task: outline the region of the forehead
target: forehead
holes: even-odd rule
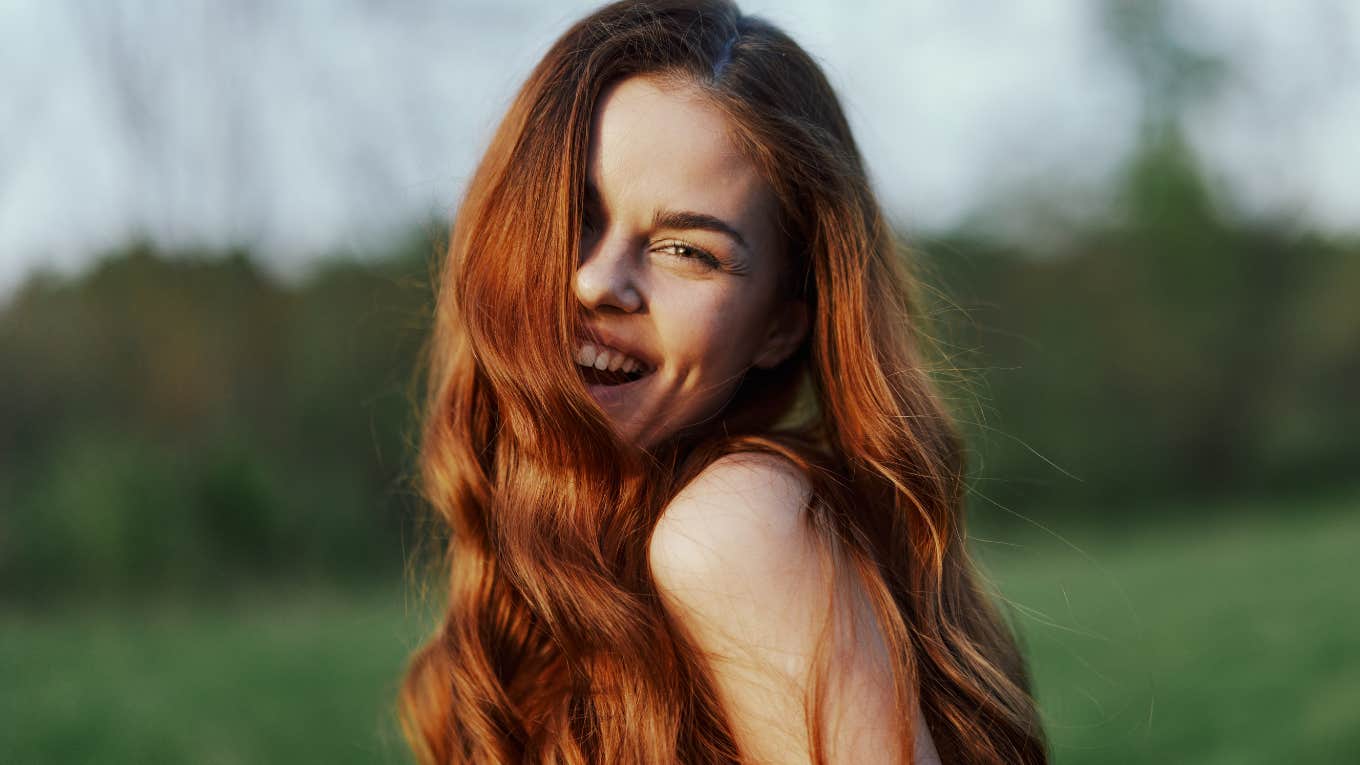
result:
[[[693,86],[657,78],[637,76],[626,79],[605,90],[596,108],[588,162],[588,177],[612,212],[628,215],[632,210],[650,216],[655,208],[693,211],[721,217],[757,237],[768,237],[778,207],[773,192],[732,136],[729,119]]]

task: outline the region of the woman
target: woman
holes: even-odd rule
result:
[[[566,31],[534,70],[500,126],[465,195],[440,274],[420,460],[423,492],[447,530],[441,569],[450,591],[441,626],[411,662],[401,699],[406,736],[424,763],[1043,762],[1044,744],[1015,641],[979,590],[964,551],[961,447],[923,366],[914,289],[870,186],[838,101],[815,62],[781,31],[723,1],[626,0],[603,8]]]

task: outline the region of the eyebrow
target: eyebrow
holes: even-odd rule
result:
[[[694,230],[704,230],[725,235],[748,252],[752,251],[750,245],[737,228],[718,217],[709,214],[691,211],[662,210],[655,211],[651,225],[655,229]],[[593,183],[587,180],[585,187],[586,200],[589,205],[599,206],[601,202],[598,191]]]
[[[689,211],[658,210],[653,217],[652,226],[656,228],[683,230],[704,230],[727,235],[744,249],[750,252],[750,246],[737,229],[719,218],[707,214]]]

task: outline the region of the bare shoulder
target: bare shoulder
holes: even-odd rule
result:
[[[806,514],[812,491],[811,484],[800,468],[782,456],[755,452],[741,452],[723,456],[709,465],[668,503],[654,531],[649,546],[652,571],[658,585],[685,588],[689,585],[714,585],[718,579],[742,580],[755,574],[777,575],[785,566],[805,563],[811,549]]]
[[[657,525],[649,545],[651,573],[665,607],[707,661],[747,760],[759,763],[808,762],[809,739],[802,707],[819,641],[830,636],[833,671],[824,722],[831,763],[899,761],[901,734],[882,641],[876,630],[844,629],[847,622],[866,623],[859,596],[833,596],[833,565],[807,516],[815,499],[810,481],[798,466],[780,456],[746,451],[718,459],[672,498]],[[919,734],[915,762],[934,762],[931,750],[922,751]]]

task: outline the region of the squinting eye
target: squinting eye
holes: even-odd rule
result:
[[[691,260],[696,260],[714,268],[720,267],[721,263],[712,255],[706,251],[680,242],[671,242],[656,249],[663,251],[667,251],[679,258]]]

